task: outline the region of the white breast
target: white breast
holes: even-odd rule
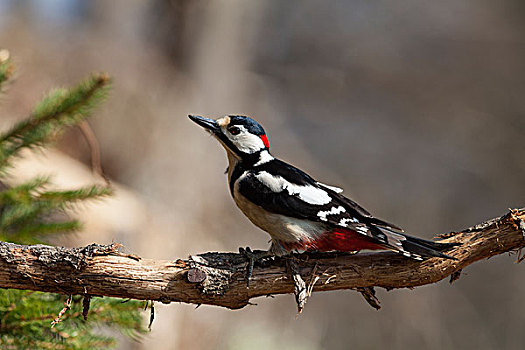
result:
[[[269,233],[272,239],[280,241],[293,243],[298,242],[306,242],[315,239],[326,231],[325,225],[317,222],[295,218],[269,212],[261,207],[254,204],[245,198],[238,190],[238,180],[234,187],[234,201],[241,211],[248,217],[251,222],[263,230]]]

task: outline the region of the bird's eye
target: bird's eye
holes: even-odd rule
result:
[[[240,129],[237,127],[234,126],[228,129],[231,134],[234,135],[238,135],[240,133]]]

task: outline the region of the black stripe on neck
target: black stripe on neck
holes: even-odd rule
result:
[[[232,197],[235,197],[234,189],[234,185],[238,178],[244,173],[246,169],[243,166],[241,162],[239,162],[234,166],[230,179],[229,186]]]
[[[261,149],[261,150],[251,154],[243,153],[241,158],[234,166],[230,179],[229,186],[231,194],[234,198],[234,184],[238,179],[245,171],[250,170],[256,168],[255,164],[261,160],[261,151],[267,151],[267,149]]]

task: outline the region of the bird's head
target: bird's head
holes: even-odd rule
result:
[[[205,129],[219,141],[228,153],[241,160],[258,158],[262,151],[268,152],[269,148],[269,142],[263,127],[256,121],[248,117],[235,115],[223,117],[215,120],[199,116],[189,115],[190,119]]]

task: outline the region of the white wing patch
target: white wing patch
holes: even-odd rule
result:
[[[340,226],[344,227],[348,227],[348,224],[349,222],[353,223],[357,223],[359,222],[356,218],[350,217],[352,218],[342,218],[338,224]]]
[[[327,192],[319,188],[309,185],[304,186],[291,183],[282,177],[280,176],[275,176],[265,171],[261,171],[255,175],[257,179],[271,190],[277,193],[286,190],[291,195],[296,195],[304,202],[315,205],[322,205],[330,203],[332,199]]]
[[[287,187],[288,192],[292,195],[297,194],[299,198],[306,202],[310,204],[318,205],[322,205],[330,203],[332,199],[326,192],[318,188],[311,186],[307,186],[291,185],[294,187]]]
[[[328,220],[327,217],[329,215],[336,215],[341,213],[346,212],[346,209],[342,206],[335,207],[335,206],[330,209],[331,210],[325,211],[319,211],[317,214],[317,215],[322,221],[326,221]]]
[[[278,192],[282,192],[284,189],[284,180],[282,177],[278,176],[274,176],[265,171],[261,171],[255,175],[256,178],[267,187],[272,191],[278,193]]]
[[[342,193],[343,191],[343,189],[338,187],[327,185],[320,182],[316,182],[317,184],[318,185],[331,190],[337,193]]]
[[[356,225],[355,228],[357,231],[358,232],[365,235],[368,235],[369,229],[366,225]]]

